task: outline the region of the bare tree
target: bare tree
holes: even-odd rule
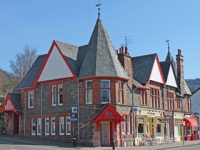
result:
[[[35,49],[31,49],[30,47],[26,46],[24,49],[23,53],[17,53],[15,57],[15,59],[10,61],[10,67],[12,72],[11,72],[16,82],[18,82],[24,77],[31,67],[37,57],[37,50]]]

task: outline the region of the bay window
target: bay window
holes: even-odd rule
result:
[[[36,119],[32,119],[32,135],[36,135]]]
[[[64,135],[64,129],[65,131],[64,122],[64,117],[59,117],[59,135]]]
[[[42,129],[42,119],[41,118],[37,118],[37,135],[41,135]]]
[[[110,101],[110,80],[101,80],[101,103],[104,104],[111,102]]]
[[[92,104],[92,99],[93,95],[92,88],[92,81],[86,81],[86,88],[85,86],[86,90],[86,104]]]
[[[51,120],[51,135],[55,135],[55,117],[52,117]]]
[[[49,118],[45,118],[45,135],[49,135],[50,131],[49,133],[50,127],[50,125]]]
[[[70,116],[66,117],[66,135],[71,135],[71,123]]]

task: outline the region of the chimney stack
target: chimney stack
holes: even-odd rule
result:
[[[128,52],[128,50],[127,46],[121,46],[120,50],[119,48],[118,58],[120,62],[124,68],[124,69],[129,77],[131,78],[129,79],[133,79],[133,70],[132,59]]]
[[[184,93],[184,67],[183,60],[184,62],[181,49],[178,49],[178,54],[176,55],[177,67],[177,81],[180,94],[183,95]]]

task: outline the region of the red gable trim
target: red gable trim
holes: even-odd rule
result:
[[[102,113],[98,115],[93,121],[93,122],[108,121],[112,120],[116,120],[116,122],[119,122],[123,121],[123,117],[112,107],[113,106],[109,104],[106,108],[103,108],[105,109],[101,112]]]
[[[162,80],[162,84],[165,84],[165,80],[164,76],[160,63],[159,58],[158,60],[158,55],[156,54],[153,65],[152,66],[151,73],[150,74],[148,84],[150,82],[150,78],[153,71],[153,69],[155,62],[156,61],[158,65],[159,70]]]
[[[0,111],[1,113],[6,112],[7,112],[11,111],[16,112],[16,110],[13,104],[12,103],[12,102],[9,95],[7,95],[6,99],[5,99],[2,107]]]
[[[54,46],[56,46],[56,47],[64,61],[67,66],[70,70],[73,76],[73,77],[77,79],[76,75],[75,74],[72,70],[68,63],[65,59],[63,54],[57,44],[55,40],[53,40],[53,42],[49,51],[44,61],[40,71],[34,83],[33,88],[35,88],[41,75],[43,71],[50,56],[53,50]]]

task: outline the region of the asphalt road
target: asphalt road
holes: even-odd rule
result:
[[[200,150],[200,145],[197,145],[193,146],[184,147],[169,149],[172,150]]]

